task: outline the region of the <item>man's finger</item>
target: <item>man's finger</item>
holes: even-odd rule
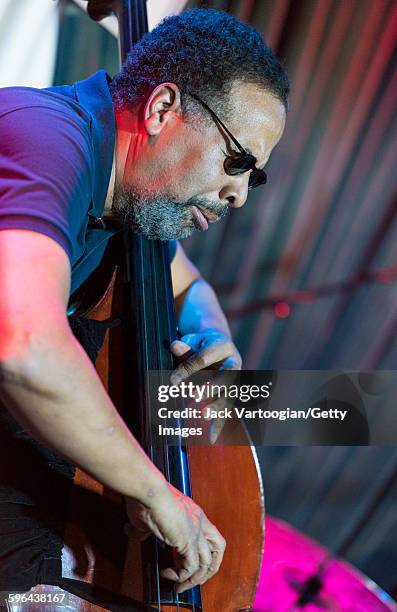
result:
[[[199,557],[196,545],[190,545],[186,553],[182,554],[176,550],[177,567],[171,568],[167,568],[161,571],[161,576],[167,579],[180,583],[182,583],[189,579],[195,572],[197,572],[200,566],[199,561]]]
[[[171,382],[176,385],[184,379],[201,370],[208,368],[214,363],[221,362],[230,356],[229,350],[230,352],[232,349],[232,345],[227,343],[212,343],[211,345],[193,353],[191,356],[183,360],[178,366],[171,376]]]
[[[190,345],[185,342],[179,340],[175,340],[171,345],[171,350],[174,355],[179,359],[182,359],[188,357],[193,354],[194,350]]]
[[[215,414],[217,415],[222,409],[223,411],[228,404],[227,399],[223,398],[219,398],[209,403],[205,403],[205,413],[204,420],[209,421],[216,418]],[[203,406],[199,403],[199,407]]]
[[[237,354],[236,356],[233,356],[226,359],[223,362],[220,369],[225,371],[228,370],[240,370],[242,365],[242,361],[240,355]]]
[[[198,547],[199,561],[200,565],[198,570],[195,573],[182,583],[178,585],[175,589],[177,593],[181,593],[186,590],[203,583],[207,580],[209,570],[212,560],[211,550],[207,541],[202,535],[198,542]]]
[[[213,575],[218,571],[223,559],[224,554],[226,546],[226,541],[221,534],[214,525],[213,526],[205,516],[204,518],[203,527],[203,531],[207,540],[212,551],[212,559],[211,566],[213,570]]]
[[[214,419],[211,423],[209,429],[208,437],[211,444],[215,444],[219,437],[222,431],[226,421],[225,419]]]

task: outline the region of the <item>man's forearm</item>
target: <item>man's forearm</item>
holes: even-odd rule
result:
[[[176,301],[178,320],[178,327],[181,335],[206,331],[209,329],[215,329],[224,333],[229,336],[231,335],[230,329],[215,293],[211,286],[204,279],[200,278],[193,282],[187,290]]]
[[[18,368],[4,362],[1,370],[0,393],[2,398],[13,415],[34,437],[89,473],[105,485],[124,495],[138,499],[144,504],[152,501],[152,497],[162,493],[167,486],[165,479],[149,460],[122,420],[102,385],[92,364],[72,334],[66,334],[32,356],[27,366]]]

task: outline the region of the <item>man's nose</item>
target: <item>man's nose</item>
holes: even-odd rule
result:
[[[226,202],[231,208],[240,208],[245,204],[248,194],[248,189],[249,173],[245,173],[237,176],[228,176],[229,179],[219,193],[219,198],[222,202]]]

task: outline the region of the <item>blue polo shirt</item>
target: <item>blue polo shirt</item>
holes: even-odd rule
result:
[[[115,122],[113,106],[108,85],[110,78],[104,71],[100,71],[89,78],[71,85],[42,89],[15,87],[0,89],[0,229],[21,229],[37,231],[50,237],[60,244],[69,256],[72,268],[72,281],[71,292],[78,288],[82,283],[99,264],[109,240],[116,230],[91,227],[90,218],[94,220],[102,215],[111,173],[115,140]],[[170,241],[170,259],[175,255],[176,242]]]

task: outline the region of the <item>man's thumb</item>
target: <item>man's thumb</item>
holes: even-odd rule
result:
[[[182,341],[178,340],[175,340],[171,345],[171,350],[174,355],[178,358],[185,358],[189,356],[192,352],[192,347],[190,346],[186,343]]]

